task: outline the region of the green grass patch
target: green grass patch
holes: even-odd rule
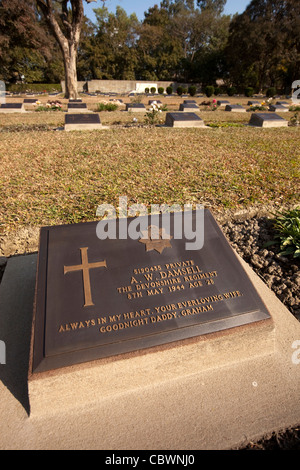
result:
[[[300,208],[295,209],[282,212],[277,212],[273,221],[273,226],[276,234],[274,241],[268,243],[268,245],[273,245],[277,243],[280,245],[280,256],[291,256],[294,258],[300,258]]]
[[[114,103],[98,103],[97,107],[97,111],[99,112],[106,111],[110,112],[115,111],[118,109],[118,105]]]

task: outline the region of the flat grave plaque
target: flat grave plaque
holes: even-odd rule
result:
[[[196,114],[192,112],[172,112],[166,114],[166,118],[165,125],[171,127],[205,127],[204,121]]]
[[[199,111],[199,106],[197,104],[193,103],[181,103],[179,107],[179,111],[186,112],[195,111]]]
[[[144,104],[142,103],[126,103],[126,111],[139,112],[146,112],[146,109]]]
[[[99,114],[95,113],[89,113],[83,114],[85,113],[78,114],[65,114],[65,131],[78,130],[88,130],[101,129],[102,127]]]
[[[232,328],[270,318],[269,313],[223,234],[210,212],[206,210],[202,213],[204,220],[204,247],[196,250],[187,250],[187,239],[175,236],[174,226],[179,224],[185,234],[184,223],[190,223],[199,230],[197,223],[199,212],[180,213],[171,214],[168,230],[160,228],[161,214],[154,224],[150,216],[143,217],[142,234],[135,239],[111,239],[101,240],[96,236],[97,222],[41,228],[34,315],[32,334],[30,374],[49,370],[125,353]],[[118,235],[121,222],[129,232],[130,225],[137,223],[136,218],[114,220]],[[158,237],[148,237],[149,225],[157,229]],[[107,227],[107,221],[100,221],[103,232]]]
[[[247,105],[249,106],[254,105],[260,105],[260,102],[256,100],[252,100],[248,101]]]
[[[230,105],[226,105],[225,110],[225,111],[232,112],[246,112],[246,109],[241,106],[242,105],[234,104],[228,104]]]
[[[0,106],[0,111],[4,113],[10,113],[21,112],[25,112],[24,106],[23,103],[18,102],[16,103],[2,103]]]
[[[38,101],[37,99],[25,98],[23,101],[24,104],[34,104]]]
[[[197,104],[195,100],[184,100],[183,103],[186,104]]]
[[[274,104],[276,105],[269,105],[269,110],[272,112],[288,112],[289,110],[286,106],[280,105]]]
[[[288,121],[287,121],[283,118],[275,113],[253,113],[251,116],[249,123],[250,126],[261,127],[287,127],[288,125]]]
[[[88,111],[86,103],[68,103],[68,112],[73,113],[79,113]]]
[[[82,99],[69,99],[69,103],[72,103],[70,104],[75,103],[82,103]]]
[[[276,105],[279,105],[284,106],[289,108],[290,104],[286,101],[278,101],[277,100]]]
[[[227,100],[218,100],[217,103],[217,105],[221,107],[222,106],[227,106],[225,105],[229,104],[231,103]]]

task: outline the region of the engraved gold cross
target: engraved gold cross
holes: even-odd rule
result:
[[[90,277],[89,270],[102,267],[107,267],[106,260],[98,262],[93,263],[89,263],[88,258],[88,247],[80,248],[82,264],[80,265],[68,266],[64,266],[64,275],[70,272],[82,271],[83,279],[84,294],[85,302],[84,307],[95,305],[92,300],[91,290]]]

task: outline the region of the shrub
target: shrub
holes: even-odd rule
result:
[[[163,95],[164,91],[164,88],[162,87],[158,87],[158,93],[162,95]]]
[[[183,93],[183,87],[182,86],[178,86],[177,89],[177,93],[180,97]]]
[[[292,210],[288,210],[284,212],[279,212],[275,213],[275,219],[273,219],[273,226],[276,233],[274,242],[269,242],[264,246],[270,245],[276,243],[280,244],[280,256],[286,256],[290,255],[294,258],[300,257],[300,209],[299,208]]]
[[[28,92],[35,93],[45,92],[48,93],[52,93],[56,92],[61,93],[62,89],[60,84],[44,84],[36,83],[29,84],[24,83],[20,84],[8,84],[7,87],[7,91],[19,93],[24,93]]]
[[[118,105],[114,103],[99,103],[97,106],[97,111],[101,112],[102,111],[110,111],[108,112],[115,111],[117,108],[118,110]]]
[[[168,86],[166,89],[167,94],[170,95],[173,93],[173,89],[172,86]]]
[[[262,111],[266,111],[268,109],[262,104],[260,105],[252,105],[246,110],[250,112]]]
[[[197,91],[197,87],[195,85],[191,85],[190,87],[189,85],[188,92],[192,97],[196,95]]]
[[[220,94],[221,94],[222,91],[220,87],[215,87],[214,94],[216,96]]]
[[[161,121],[159,118],[160,113],[162,113],[162,106],[159,104],[155,102],[153,102],[150,107],[148,111],[146,113],[145,119],[145,123],[149,125],[154,125],[160,123]]]
[[[205,91],[205,93],[207,97],[211,97],[214,93],[214,90],[215,92],[214,86],[206,86]]]
[[[253,97],[254,93],[254,89],[251,87],[246,87],[244,93],[246,97]]]
[[[300,126],[300,118],[298,114],[298,112],[297,112],[290,118],[289,125],[293,127],[297,127]],[[298,106],[299,110],[300,112],[300,106]],[[291,111],[291,108],[290,109]]]
[[[156,87],[151,87],[150,92],[151,90],[151,94],[155,94],[156,92]]]
[[[233,86],[234,87],[229,87],[227,90],[228,97],[229,96],[234,96],[237,92],[236,88]]]
[[[268,88],[266,92],[266,96],[269,98],[274,97],[277,93],[277,91],[275,87],[271,87],[269,88]]]
[[[150,90],[149,89],[147,86],[145,89],[145,93],[148,94]]]

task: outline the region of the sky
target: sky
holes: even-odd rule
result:
[[[120,6],[126,11],[127,15],[135,13],[140,21],[144,18],[144,12],[156,4],[160,5],[160,0],[106,0],[105,5],[111,13],[115,13],[116,10],[116,6]],[[242,13],[250,2],[250,0],[227,0],[227,2],[224,11],[225,14],[229,14]],[[102,1],[98,0],[97,2],[92,2],[88,4],[84,2],[85,13],[91,21],[95,21],[95,16],[92,10],[96,8],[102,7]]]

